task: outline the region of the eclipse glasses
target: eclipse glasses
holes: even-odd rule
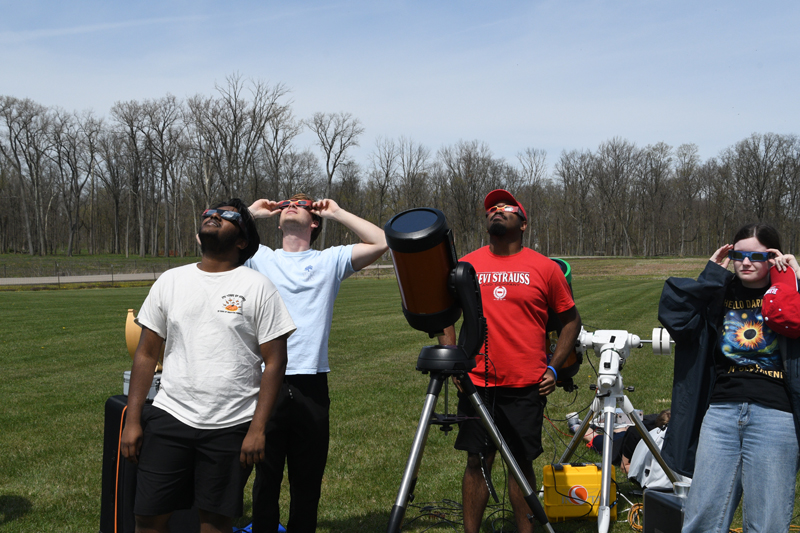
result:
[[[215,215],[217,215],[221,218],[229,221],[233,223],[237,223],[246,235],[246,229],[243,224],[242,215],[238,212],[232,210],[212,209],[207,209],[202,213],[201,218],[205,219]]]
[[[495,212],[500,211],[517,214],[519,216],[524,219],[525,218],[522,214],[518,206],[508,205],[503,206],[493,206],[487,209],[486,212],[487,216],[492,216]]]
[[[282,210],[292,206],[294,206],[305,209],[310,210],[312,206],[312,202],[308,200],[285,200],[278,203],[278,208]]]
[[[773,254],[769,252],[743,251],[733,250],[728,253],[729,258],[735,261],[742,261],[746,258],[753,262],[764,262],[771,258]]]

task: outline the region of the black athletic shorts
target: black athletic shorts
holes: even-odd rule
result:
[[[528,386],[530,387],[516,388],[490,387],[486,389],[476,386],[480,397],[517,462],[523,460],[532,461],[542,453],[541,435],[544,409],[546,402],[546,396],[539,396],[539,385]],[[459,431],[454,447],[472,454],[481,454],[488,455],[497,450],[483,426],[466,394],[459,392],[458,415],[472,417],[459,423]]]
[[[229,517],[237,517],[243,515],[243,490],[253,467],[242,468],[239,461],[242,443],[249,428],[249,423],[222,429],[197,429],[183,423],[159,408],[147,405],[143,411],[142,420],[144,431],[142,447],[139,459],[134,514],[142,516],[157,516],[181,509],[189,509],[196,503],[201,510]]]

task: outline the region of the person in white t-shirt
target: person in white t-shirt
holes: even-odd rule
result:
[[[260,245],[254,220],[241,200],[234,199],[204,211],[199,235],[203,257],[199,263],[168,270],[154,283],[136,319],[143,331],[134,357],[125,424],[121,440],[121,455],[139,464],[134,509],[137,532],[166,532],[172,511],[198,506],[202,532],[231,532],[233,517],[242,515],[244,487],[253,465],[265,458],[264,430],[285,374],[287,338],[296,328],[277,290],[267,277],[242,265]],[[163,341],[165,345],[161,386],[151,406],[144,405]]]
[[[275,411],[267,426],[267,457],[256,466],[256,477],[253,490],[253,533],[275,532],[279,523],[279,498],[285,463],[288,467],[291,497],[287,530],[293,533],[313,533],[316,529],[318,507],[329,442],[328,345],[334,302],[342,281],[355,272],[374,262],[388,249],[383,230],[341,208],[331,199],[316,201],[304,194],[296,194],[289,200],[278,202],[262,199],[252,204],[249,209],[257,219],[278,215],[282,238],[282,249],[273,250],[262,245],[246,265],[267,275],[277,287],[297,326],[297,330],[288,341],[288,361],[286,374]],[[321,251],[312,249],[311,245],[322,229],[322,218],[339,222],[356,234],[363,242],[353,245],[331,247]]]

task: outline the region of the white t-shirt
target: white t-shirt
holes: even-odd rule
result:
[[[200,429],[217,429],[231,427],[251,420],[255,411],[262,373],[260,345],[295,330],[295,326],[275,286],[264,276],[248,268],[240,267],[230,271],[215,273],[203,272],[196,263],[168,270],[155,282],[138,315],[137,322],[166,339],[161,386],[153,403],[187,425]]]
[[[650,451],[644,439],[642,439],[637,445],[631,459],[628,474],[629,479],[634,479],[644,488],[660,490],[671,489],[673,485],[666,473]],[[649,432],[656,444],[659,450],[662,448],[666,432],[669,428],[663,429],[657,427]],[[676,474],[680,481],[692,482],[690,478]]]
[[[266,275],[277,287],[297,327],[297,331],[288,340],[288,356],[287,375],[312,374],[329,372],[328,346],[334,303],[342,281],[354,273],[351,260],[353,245],[331,247],[321,251],[311,249],[301,252],[287,252],[281,249],[275,250],[261,245],[256,253],[245,265]]]

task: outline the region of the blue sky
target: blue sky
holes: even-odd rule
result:
[[[364,165],[377,137],[408,137],[435,150],[463,139],[485,141],[496,156],[512,161],[527,147],[546,149],[551,168],[562,150],[595,149],[602,142],[618,136],[642,146],[662,141],[674,146],[695,142],[704,160],[755,132],[800,133],[800,37],[800,2],[680,1],[411,1],[271,2],[267,1],[55,2],[0,0],[0,94],[32,99],[44,105],[74,110],[92,109],[104,117],[115,101],[211,93],[231,73],[289,87],[296,117],[307,118],[317,111],[353,113],[366,129],[354,158]],[[298,144],[309,147],[314,139],[306,133]]]

